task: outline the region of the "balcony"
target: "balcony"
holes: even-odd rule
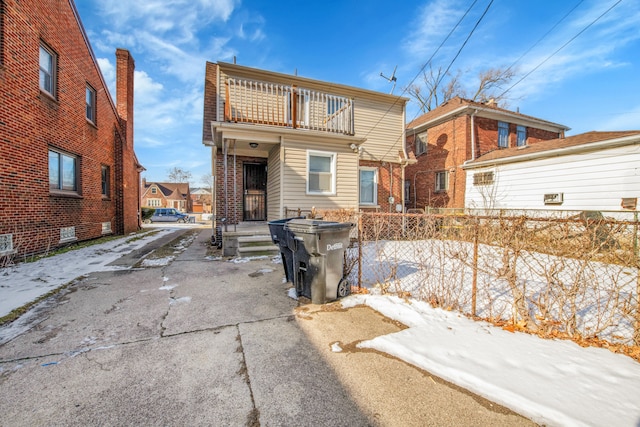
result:
[[[225,109],[224,107],[225,121],[241,123],[249,123],[312,130],[349,135],[354,135],[353,100],[349,98],[292,86],[234,78],[228,78],[226,84]]]

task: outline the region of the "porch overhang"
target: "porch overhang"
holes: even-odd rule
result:
[[[274,145],[280,144],[284,141],[303,141],[324,143],[331,144],[344,144],[350,148],[353,143],[357,148],[366,141],[366,138],[319,131],[278,127],[278,126],[255,125],[224,122],[211,122],[211,128],[213,139],[212,144],[221,149],[225,140],[234,140],[238,150],[252,150],[251,144],[263,144],[269,148]]]

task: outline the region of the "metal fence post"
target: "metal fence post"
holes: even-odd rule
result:
[[[474,318],[476,316],[477,304],[477,285],[478,263],[478,257],[479,235],[479,220],[476,216],[474,219],[474,230],[473,263],[472,293],[472,304],[471,313]]]
[[[362,284],[362,259],[363,255],[362,244],[362,221],[363,213],[358,214],[358,238],[357,236],[358,244],[358,288],[360,291]]]

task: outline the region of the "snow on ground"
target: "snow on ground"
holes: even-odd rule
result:
[[[392,355],[508,408],[543,425],[582,426],[595,425],[640,426],[640,364],[628,357],[600,348],[583,348],[570,341],[542,339],[533,335],[509,332],[485,322],[475,322],[458,313],[432,308],[429,304],[418,301],[409,301],[391,296],[355,295],[342,300],[342,304],[345,308],[366,304],[386,316],[407,325],[408,329],[360,343],[359,347],[372,348]]]
[[[408,329],[363,342],[359,345],[385,352],[507,407],[539,423],[549,425],[601,425],[640,426],[640,364],[629,357],[598,348],[582,348],[570,341],[547,340],[521,333],[511,333],[483,322],[474,322],[457,313],[433,308],[426,303],[378,295],[355,295],[342,300],[344,307],[366,304],[388,317],[407,325]],[[163,230],[159,233],[130,243],[127,237],[58,255],[0,270],[0,316],[76,278],[93,272],[118,269],[107,264],[173,230]],[[27,322],[34,308],[12,323]],[[190,303],[190,296],[173,300],[173,304]],[[295,299],[295,289],[291,288],[287,294]],[[334,353],[341,350],[338,344],[331,346]]]
[[[141,238],[137,234],[135,239],[127,236],[104,243],[86,247],[28,263],[22,263],[0,270],[0,317],[9,313],[13,310],[35,300],[39,297],[79,277],[92,272],[120,270],[124,267],[112,266],[108,265],[122,256],[141,248],[150,242],[174,231],[170,229],[162,229],[157,232]]]

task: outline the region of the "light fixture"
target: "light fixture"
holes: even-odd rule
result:
[[[249,142],[249,146],[253,149],[256,149],[257,148],[259,144],[255,142],[251,142],[250,144]]]

